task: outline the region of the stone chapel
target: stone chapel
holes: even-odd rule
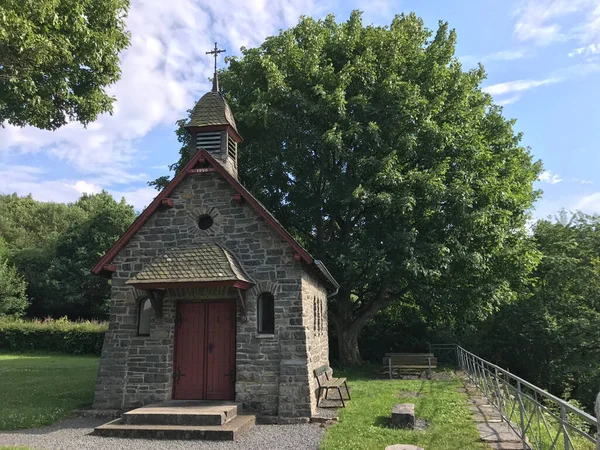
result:
[[[92,270],[94,274],[109,276],[112,281],[109,327],[104,341],[94,400],[94,409],[126,410],[153,403],[174,400],[231,400],[250,413],[267,420],[285,422],[306,420],[316,411],[317,383],[312,370],[328,363],[327,298],[335,294],[339,286],[321,262],[312,257],[238,180],[237,147],[241,141],[231,109],[219,91],[216,71],[212,91],[207,93],[196,103],[187,126],[195,151],[189,162],[142,213]]]

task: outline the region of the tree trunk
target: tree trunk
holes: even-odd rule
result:
[[[373,318],[378,311],[391,303],[393,297],[388,297],[388,291],[389,281],[384,281],[379,288],[378,296],[362,308],[357,313],[351,298],[351,291],[347,288],[341,288],[336,298],[338,309],[335,315],[332,319],[336,329],[338,341],[339,358],[342,365],[357,365],[363,362],[359,352],[358,343],[358,338],[362,330],[369,320]],[[400,296],[404,294],[405,290],[397,294]]]
[[[340,362],[344,365],[357,365],[363,362],[362,361],[359,351],[358,344],[358,337],[361,330],[351,325],[347,326],[349,324],[340,324],[337,328],[338,346]]]
[[[358,337],[362,328],[363,327],[354,323],[353,310],[354,306],[351,300],[351,292],[348,288],[341,287],[336,298],[338,307],[334,317],[332,317],[334,325],[336,329],[338,344],[339,357],[340,361],[343,365],[356,365],[362,363],[358,347]]]

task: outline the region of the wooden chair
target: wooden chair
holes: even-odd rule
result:
[[[345,408],[345,402],[341,387],[344,386],[347,394],[347,400],[351,399],[346,380],[346,378],[330,378],[329,373],[330,368],[326,365],[325,365],[313,370],[318,384],[318,389],[317,408],[319,404],[323,390],[325,390],[325,399],[328,399],[328,393],[329,389],[336,389],[339,394],[342,405]]]

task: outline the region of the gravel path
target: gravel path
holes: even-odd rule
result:
[[[69,419],[51,426],[35,429],[0,433],[0,445],[25,446],[36,449],[55,450],[110,450],[114,449],[141,450],[185,450],[189,449],[234,450],[249,450],[258,449],[281,450],[316,450],[325,430],[317,424],[287,425],[258,425],[250,431],[242,435],[239,440],[222,442],[214,441],[188,441],[164,440],[123,439],[89,436],[94,427],[106,422],[106,420],[90,419]]]

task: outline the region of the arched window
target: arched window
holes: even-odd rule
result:
[[[258,333],[263,334],[274,334],[275,315],[274,306],[274,296],[269,292],[264,292],[258,297],[257,304],[258,309],[257,314],[257,322]]]
[[[139,303],[138,328],[138,335],[149,335],[151,322],[152,312],[153,311],[150,299],[146,298],[142,298]]]

